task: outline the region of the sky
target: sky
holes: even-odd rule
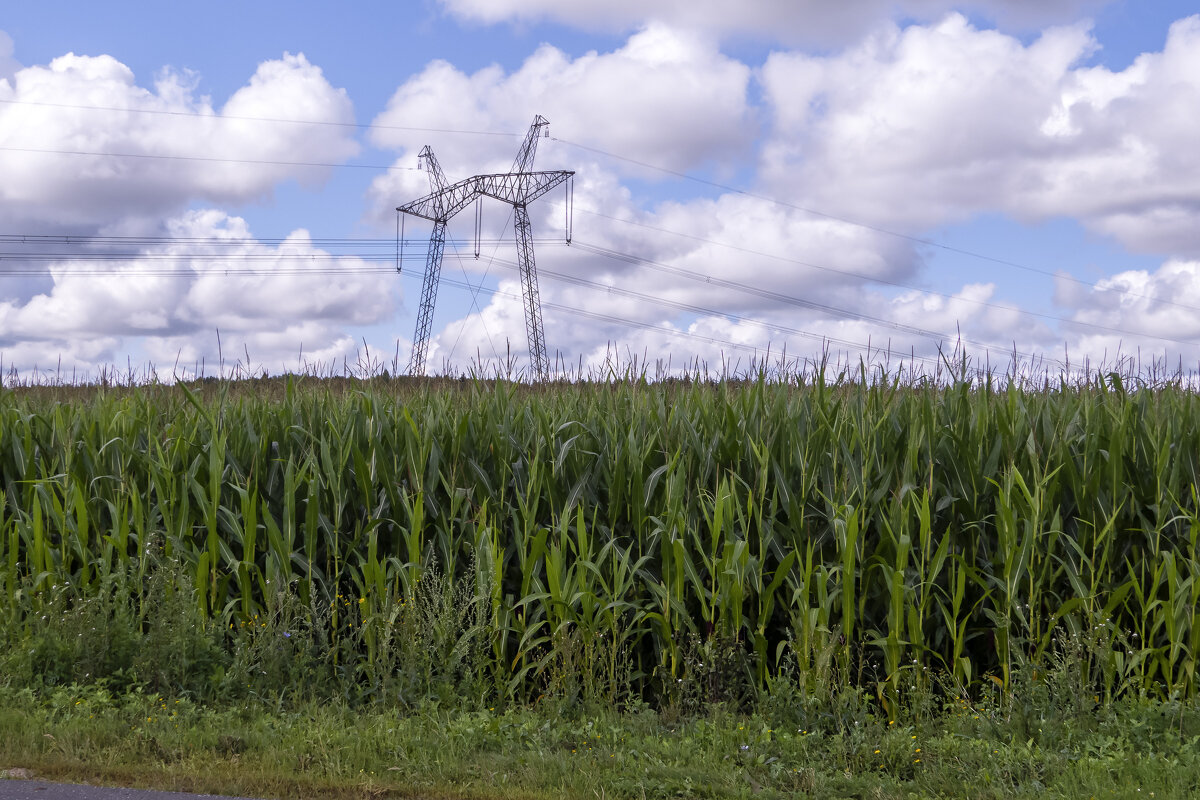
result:
[[[115,373],[170,380],[214,374],[403,372],[408,369],[432,224],[412,216],[399,223],[396,208],[432,191],[417,154],[429,145],[449,180],[508,171],[537,114],[549,119],[548,136],[538,139],[534,170],[574,170],[573,181],[530,204],[545,343],[556,374],[601,373],[638,364],[654,375],[702,366],[711,372],[814,358],[932,370],[950,353],[1002,370],[1011,360],[1044,368],[1200,368],[1200,7],[1193,2],[1114,0],[750,0],[735,15],[719,0],[419,0],[334,5],[306,0],[192,4],[47,2],[0,4],[0,371],[6,380],[92,380]],[[527,331],[511,206],[490,200],[450,221],[425,368],[431,374],[528,370]]]

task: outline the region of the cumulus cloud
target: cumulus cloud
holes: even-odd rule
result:
[[[752,359],[811,358],[828,351],[854,364],[860,356],[873,360],[889,356],[897,362],[914,358],[919,367],[937,366],[940,355],[962,347],[980,360],[1002,367],[1015,352],[1024,359],[1062,341],[1046,324],[1033,324],[1016,309],[996,302],[992,284],[971,284],[948,296],[933,297],[915,292],[892,297],[868,289],[859,292],[857,311],[896,322],[888,328],[868,319],[840,317],[809,309],[775,309],[747,314],[720,313],[721,302],[714,302],[718,313],[682,312],[672,299],[650,304],[619,291],[627,283],[616,283],[612,294],[594,290],[562,291],[551,282],[542,281],[546,343],[552,359],[565,371],[602,369],[613,360],[626,364],[635,358],[653,371],[665,364],[677,371],[699,362],[713,369],[737,361],[745,368]],[[430,367],[436,369],[446,361],[461,366],[479,357],[487,367],[510,361],[526,368],[524,323],[518,282],[504,281],[481,310],[448,325],[431,343]]]
[[[584,214],[576,225],[576,242],[569,248],[543,246],[538,259],[547,350],[570,367],[603,364],[616,351],[624,357],[673,358],[676,368],[696,359],[719,364],[721,352],[794,354],[819,352],[825,345],[847,352],[862,352],[867,345],[936,360],[939,347],[952,348],[959,339],[977,351],[995,353],[1000,361],[1015,348],[1028,353],[1060,342],[1051,326],[997,300],[993,283],[971,284],[944,295],[886,287],[901,280],[919,286],[920,257],[910,242],[831,220],[818,220],[753,197],[729,195],[717,199],[663,204],[649,212],[624,211],[629,222],[618,221]],[[437,368],[445,358],[460,365],[481,355],[485,361],[503,360],[511,350],[523,365],[526,345],[521,292],[510,255],[507,264],[489,263],[489,270],[504,277],[496,294],[483,293],[483,309],[448,324],[431,342],[430,367]]]
[[[394,93],[386,110],[375,119],[370,138],[377,146],[414,153],[431,135],[388,126],[403,126],[460,130],[511,131],[524,133],[537,113],[550,119],[554,137],[587,143],[600,131],[606,146],[626,156],[677,169],[687,169],[712,159],[723,159],[748,147],[756,130],[747,94],[752,75],[751,67],[723,54],[709,38],[660,25],[651,25],[630,37],[623,47],[608,53],[592,52],[574,59],[552,45],[542,45],[512,74],[495,65],[467,75],[446,61],[434,61]],[[470,164],[503,171],[511,163],[521,137],[439,136],[438,154],[448,172]],[[538,164],[545,169],[581,156],[577,151],[563,155],[543,145]]]
[[[443,1],[449,12],[485,22],[540,19],[635,31],[621,47],[576,57],[544,44],[515,69],[493,66],[470,72],[437,60],[401,84],[372,126],[370,140],[411,168],[421,145],[432,143],[450,179],[507,169],[534,114],[549,116],[554,139],[540,141],[537,169],[576,169],[575,244],[569,249],[538,246],[547,345],[568,363],[601,364],[618,351],[718,364],[728,352],[815,352],[826,342],[850,352],[867,344],[930,358],[960,337],[973,349],[1036,351],[1106,352],[1131,338],[1102,328],[1125,328],[1184,341],[1199,335],[1181,316],[1146,301],[1113,305],[1116,286],[1160,299],[1198,294],[1200,163],[1191,157],[1200,101],[1200,16],[1173,25],[1163,52],[1146,54],[1120,72],[1085,65],[1098,46],[1085,22],[1046,30],[1030,42],[1010,31],[1064,19],[1100,4],[1086,0],[953,3],[946,0],[833,4],[805,0],[751,4],[736,20],[713,2],[575,3]],[[356,151],[348,127],[287,125],[250,116],[352,122],[350,101],[301,55],[268,62],[221,107],[196,93],[194,76],[169,70],[147,89],[115,58],[68,55],[44,67],[10,67],[11,80],[0,80],[0,111],[0,146],[179,155],[168,160],[50,155],[0,150],[0,164],[13,179],[0,186],[0,222],[137,230],[145,219],[177,236],[224,240],[210,245],[155,245],[96,271],[94,262],[61,260],[43,281],[0,295],[0,351],[27,361],[62,352],[82,364],[110,359],[134,342],[158,364],[215,359],[215,331],[265,364],[295,367],[300,357],[326,362],[354,356],[353,327],[378,323],[394,308],[390,277],[356,274],[358,263],[321,250],[301,231],[282,243],[257,243],[243,223],[221,211],[181,213],[190,204],[240,204],[263,198],[282,180],[321,180],[325,171],[271,163],[189,162],[199,146],[250,162],[343,160]],[[912,235],[995,211],[1027,222],[1069,216],[1133,249],[1178,255],[1158,270],[1117,275],[1094,290],[1061,284],[1057,300],[1076,324],[1053,325],[998,301],[992,275],[926,293],[921,248],[915,241],[837,220],[839,216]],[[511,248],[463,268],[501,278],[498,292],[481,294],[479,308],[446,325],[431,342],[429,365],[525,353],[525,321]],[[663,202],[644,167],[569,145],[572,141],[677,171],[754,167],[754,174],[731,181],[785,203],[735,191]],[[391,224],[393,207],[429,191],[424,174],[392,169],[368,190],[369,218]],[[815,53],[780,49],[759,66],[730,57],[718,44],[728,32],[788,43],[821,41]],[[549,196],[531,209],[539,237],[562,230],[561,200]],[[948,10],[952,5],[1001,20],[1000,30],[987,30]],[[503,213],[485,216],[485,235],[512,237]],[[236,274],[245,264],[262,262],[273,275]],[[159,275],[161,259],[171,259],[184,277]],[[103,113],[68,107],[97,104],[127,110]],[[903,27],[888,21],[898,13],[921,22]],[[461,131],[510,131],[513,135],[473,136]],[[298,259],[322,269],[288,269]]]
[[[670,127],[675,154],[637,128],[612,128],[586,110],[605,106],[605,92],[579,95],[589,102],[551,115],[557,133],[636,159],[686,171],[722,152],[757,150],[756,190],[790,202],[781,205],[740,192],[677,202],[639,203],[621,181],[637,173],[618,163],[572,150],[553,165],[579,169],[574,253],[540,255],[547,344],[570,362],[608,358],[612,341],[636,351],[688,353],[710,359],[724,347],[811,349],[816,341],[881,344],[936,358],[937,346],[959,340],[993,354],[1056,352],[1103,357],[1115,342],[1166,336],[1169,327],[1131,312],[1107,320],[1099,307],[1065,305],[1067,322],[1057,323],[997,301],[991,280],[931,293],[900,288],[925,286],[920,248],[908,239],[802,212],[800,206],[919,236],[933,228],[996,212],[1029,222],[1069,216],[1133,249],[1186,256],[1200,251],[1197,222],[1200,170],[1188,142],[1197,125],[1200,25],[1197,17],[1174,24],[1163,52],[1145,54],[1124,71],[1085,66],[1099,46],[1086,22],[1046,30],[1030,42],[977,26],[956,12],[929,24],[872,24],[868,37],[832,55],[776,51],[755,74],[756,87],[732,79],[721,99],[745,121],[769,121],[766,139],[752,144],[733,134],[706,141],[704,104],[685,102],[645,128]],[[672,24],[654,23],[615,52],[571,60],[546,47],[512,74],[495,66],[470,75],[439,62],[400,88],[373,135],[377,143],[414,155],[418,140],[382,124],[475,129],[520,128],[536,106],[512,113],[524,96],[561,96],[563,86],[602,87],[623,69],[659,49],[696,70],[735,73],[709,40],[679,31],[708,12],[704,3],[681,7]],[[447,325],[433,342],[433,353],[461,360],[506,344],[523,353],[525,332],[518,285],[511,283],[476,312]],[[517,141],[443,138],[452,157],[506,169]],[[420,175],[390,175],[375,184],[379,208],[428,191]],[[1008,25],[1041,24],[1047,4],[1006,4]],[[678,75],[665,75],[648,97],[668,96]],[[919,16],[944,13],[947,4],[909,5]],[[580,135],[560,133],[573,114],[584,116]],[[585,247],[588,243],[635,256],[624,260]],[[478,11],[507,18],[502,2]],[[600,285],[557,280],[552,270]],[[534,222],[553,227],[552,210]],[[554,14],[585,13],[587,3]],[[595,13],[625,13],[610,3]],[[542,153],[564,155],[549,142]],[[1065,3],[1056,12],[1080,10]]]
[[[67,54],[45,65],[17,68],[11,78],[0,80],[0,187],[0,221],[11,230],[22,226],[95,228],[139,217],[158,219],[195,201],[239,204],[266,198],[280,181],[292,179],[314,186],[327,177],[329,169],[280,162],[338,163],[357,153],[358,147],[345,123],[353,123],[353,107],[345,91],[331,86],[321,71],[301,54],[263,62],[249,81],[218,108],[209,97],[195,95],[195,76],[167,69],[151,89],[139,85],[130,69],[113,57]],[[291,124],[268,119],[307,119],[326,124]]]
[[[1110,0],[914,0],[857,0],[853,3],[822,0],[759,0],[734,6],[718,0],[582,0],[566,3],[556,0],[440,0],[446,10],[460,18],[490,24],[507,21],[526,22],[549,20],[590,29],[625,31],[655,19],[674,26],[737,35],[745,35],[792,44],[806,44],[826,48],[850,42],[887,20],[902,17],[919,20],[933,19],[953,9],[969,9],[1005,27],[1026,30],[1066,21],[1107,4]]]
[[[630,158],[684,171],[713,160],[747,158],[757,126],[748,97],[752,69],[722,54],[710,38],[652,23],[615,51],[572,58],[545,44],[510,74],[496,65],[468,75],[446,62],[435,62],[398,89],[370,132],[374,144],[402,151],[400,164],[410,164],[428,135],[398,129],[405,126],[458,130],[523,130],[537,112],[549,117],[555,138],[586,143],[601,137],[606,148]],[[724,233],[718,214],[738,215],[740,209],[671,206],[647,213],[638,209],[620,178],[646,172],[636,166],[619,171],[589,152],[544,139],[539,146],[538,169],[576,169],[576,238],[678,266],[690,255],[699,259],[697,241],[663,236],[652,229],[666,222],[687,234]],[[551,350],[574,356],[593,347],[601,328],[554,306],[570,308],[580,304],[602,314],[628,315],[643,321],[663,317],[662,309],[645,309],[621,295],[595,297],[595,289],[558,281],[553,274],[585,276],[591,281],[663,293],[679,302],[706,301],[712,288],[577,248],[569,253],[557,249],[540,254],[541,286]],[[513,254],[503,250],[509,268],[488,261],[467,266],[477,271],[496,269],[505,276],[498,293],[485,299],[482,309],[446,326],[430,344],[429,365],[436,368],[441,359],[492,358],[509,350],[525,353],[525,325],[519,286],[511,272]],[[508,169],[521,138],[438,136],[437,155],[451,177]],[[396,171],[374,181],[372,206],[388,219],[392,207],[429,191],[423,175]],[[563,212],[555,197],[533,206],[535,229],[549,235],[562,229]],[[502,214],[488,214],[488,233],[497,236],[506,233]],[[712,264],[710,276],[738,270],[735,258],[725,257],[722,265]],[[796,234],[792,231],[778,231],[767,245]],[[616,217],[631,219],[634,226],[615,221]]]
[[[297,360],[332,361],[354,354],[355,342],[348,329],[377,321],[392,312],[394,290],[359,259],[341,257],[315,246],[303,229],[269,245],[255,240],[244,221],[222,210],[185,210],[199,204],[237,205],[265,200],[283,180],[317,188],[330,175],[330,167],[301,166],[297,163],[338,164],[357,153],[351,100],[300,53],[262,62],[248,81],[221,104],[196,92],[197,75],[165,68],[149,88],[113,56],[64,55],[43,66],[9,65],[6,36],[0,48],[0,229],[9,235],[70,234],[47,255],[11,239],[6,243],[8,271],[0,288],[0,349],[6,369],[61,363],[79,369],[123,360],[133,351],[159,364],[218,361],[217,329],[240,359],[249,348],[259,363],[296,368]]]
[[[726,340],[754,348],[793,342],[793,351],[818,346],[823,337],[861,343],[894,335],[898,344],[928,352],[960,332],[1010,349],[1011,336],[998,335],[1011,312],[987,305],[992,288],[968,287],[948,298],[915,294],[896,301],[871,288],[875,283],[920,285],[921,257],[913,242],[741,193],[641,207],[622,183],[621,165],[543,143],[550,165],[577,168],[575,245],[570,252],[551,250],[538,255],[548,348],[569,361],[601,357],[610,341],[649,343],[683,352],[700,339],[713,340],[692,353],[710,352]],[[703,39],[657,24],[637,34],[622,49],[569,61],[558,51],[544,47],[511,75],[494,66],[469,75],[439,61],[400,88],[371,133],[377,145],[402,149],[410,160],[424,135],[396,129],[403,125],[460,130],[495,129],[497,119],[518,130],[526,115],[515,111],[526,96],[561,102],[563,86],[587,87],[577,106],[550,115],[556,136],[564,125],[578,127],[580,138],[602,138],[606,148],[631,158],[687,170],[724,147],[736,150],[752,146],[736,126],[715,139],[706,126],[710,106],[734,108],[739,120],[755,119],[745,74]],[[467,269],[503,272],[506,283],[478,311],[448,324],[431,342],[429,364],[435,369],[442,359],[492,358],[509,350],[524,354],[525,326],[519,287],[513,280],[511,254],[507,272],[490,261],[467,263]],[[444,168],[467,160],[478,171],[508,168],[517,140],[443,137],[437,148]],[[429,191],[420,173],[392,173],[375,181],[373,206],[384,210]],[[613,113],[598,114],[613,97],[647,109],[629,129],[604,123]],[[727,87],[725,91],[671,92],[672,85],[692,86],[694,77],[644,68],[655,59],[688,67],[707,85]],[[537,230],[557,230],[562,213],[552,200],[533,208]],[[667,110],[656,98],[676,97],[681,105]],[[732,76],[726,83],[702,78],[713,71]],[[492,236],[504,232],[493,219]]]
[[[979,30],[957,13],[932,26],[892,27],[835,56],[813,56],[795,52],[772,54],[761,74],[775,127],[763,148],[761,175],[774,192],[793,195],[798,192],[818,208],[915,231],[952,222],[986,211],[1001,211],[1024,221],[1071,216],[1137,250],[1186,255],[1200,253],[1196,197],[1200,195],[1200,162],[1190,157],[1200,106],[1200,15],[1173,24],[1163,52],[1144,54],[1122,72],[1078,65],[1098,46],[1084,24],[1048,30],[1030,45],[995,30]]]
[[[1184,360],[1185,369],[1200,363],[1200,263],[1194,259],[1172,258],[1155,269],[1124,271],[1097,282],[1096,286],[1087,288],[1061,275],[1056,284],[1056,301],[1070,312],[1073,321],[1096,327],[1074,331],[1072,338],[1080,351],[1091,353],[1140,353],[1147,359]],[[1108,329],[1113,328],[1129,332],[1123,334]]]
[[[53,286],[23,302],[11,299],[0,302],[0,348],[8,365],[26,368],[54,361],[56,353],[83,367],[113,361],[120,350],[140,339],[147,356],[158,365],[203,360],[212,365],[218,358],[217,330],[239,359],[243,350],[250,350],[255,361],[277,368],[296,368],[298,359],[324,361],[354,353],[354,341],[346,328],[378,322],[393,313],[394,277],[371,270],[371,265],[356,257],[337,256],[314,245],[307,231],[298,230],[271,246],[255,240],[244,221],[215,210],[191,211],[167,222],[170,239],[158,244],[107,252],[102,263],[90,258],[63,258],[47,267]]]

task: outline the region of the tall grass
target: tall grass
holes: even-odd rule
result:
[[[1016,670],[1034,674],[1072,642],[1084,642],[1081,692],[1195,697],[1200,636],[1200,499],[1195,485],[1200,448],[1200,398],[1179,382],[1138,389],[1106,378],[1033,387],[1016,382],[907,380],[865,375],[830,382],[819,372],[745,381],[616,381],[532,387],[503,381],[320,381],[301,379],[64,391],[32,388],[0,392],[0,619],[10,639],[35,636],[49,614],[70,615],[96,598],[120,599],[141,634],[160,611],[166,569],[187,592],[196,630],[228,657],[203,662],[227,683],[242,652],[264,652],[266,634],[287,636],[290,656],[369,694],[473,692],[484,700],[529,702],[549,692],[593,702],[667,704],[687,682],[702,681],[713,698],[753,693],[784,679],[809,688],[838,679],[871,690],[892,714],[913,686],[932,678],[970,692],[986,682],[1010,689]]]

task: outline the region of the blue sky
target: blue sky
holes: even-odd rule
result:
[[[537,168],[576,170],[574,246],[562,245],[562,195],[553,192],[533,207],[547,347],[566,364],[600,365],[611,352],[670,363],[746,361],[768,349],[803,358],[826,348],[857,361],[867,343],[932,359],[961,336],[969,353],[997,364],[1008,353],[1109,363],[1129,355],[1200,364],[1200,164],[1191,141],[1200,119],[1200,22],[1194,2],[865,0],[850,14],[818,0],[758,0],[733,20],[716,0],[429,0],[334,7],[317,2],[209,3],[202,8],[127,2],[10,4],[0,16],[0,221],[0,360],[21,376],[61,364],[88,376],[104,366],[153,363],[164,377],[238,359],[269,371],[361,363],[364,349],[408,362],[429,223],[407,220],[404,275],[386,269],[395,207],[429,191],[415,154],[429,143],[452,178],[506,170],[534,114],[549,116],[551,137],[539,143]],[[511,351],[523,364],[525,335],[509,213],[495,204],[485,208],[483,258],[469,244],[447,249],[431,344],[430,371],[461,370]],[[474,219],[465,213],[450,234],[469,240]],[[71,236],[67,242],[29,244],[38,235]]]

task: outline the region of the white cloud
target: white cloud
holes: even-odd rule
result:
[[[734,6],[719,0],[512,0],[440,0],[448,12],[465,19],[490,24],[506,21],[527,22],[550,20],[588,29],[627,31],[654,19],[675,26],[732,35],[746,35],[793,44],[800,43],[826,48],[848,43],[882,23],[901,16],[926,21],[956,9],[968,9],[1007,27],[1026,30],[1066,21],[1107,4],[1110,0],[914,0],[856,0],[852,2],[830,2],[826,0],[756,0]]]
[[[358,152],[352,128],[338,125],[298,125],[245,117],[312,120],[329,123],[352,123],[354,110],[344,90],[332,88],[319,69],[300,54],[263,62],[247,84],[232,95],[222,108],[214,108],[211,98],[194,96],[194,76],[169,70],[160,75],[153,90],[140,86],[129,68],[113,57],[67,54],[45,65],[19,68],[10,80],[0,80],[0,139],[0,220],[7,228],[103,226],[137,217],[159,219],[196,201],[238,204],[266,198],[279,182],[291,178],[312,186],[327,178],[329,169],[289,165],[277,162],[339,163]],[[107,153],[123,155],[82,155],[78,153]],[[234,159],[241,163],[206,159]]]
[[[949,297],[930,297],[913,292],[893,299],[868,290],[859,294],[859,310],[918,328],[943,332],[934,338],[917,332],[883,328],[870,321],[830,317],[804,310],[756,312],[750,315],[688,314],[601,292],[562,293],[542,282],[547,351],[565,371],[601,369],[614,358],[625,365],[635,358],[648,366],[652,374],[663,364],[677,371],[698,362],[718,371],[727,362],[746,368],[752,359],[811,358],[827,350],[854,364],[859,357],[884,358],[889,352],[894,363],[914,357],[919,368],[937,366],[940,352],[949,353],[960,345],[979,360],[1002,368],[1016,349],[1022,358],[1060,341],[1046,325],[1029,325],[1015,308],[981,307],[978,302],[993,302],[994,286],[968,285]],[[487,370],[511,357],[522,370],[528,364],[519,284],[507,280],[481,312],[450,324],[432,341],[430,367],[436,372],[448,358],[460,369],[480,356]]]
[[[853,305],[864,281],[844,275],[847,270],[869,279],[912,276],[917,262],[911,244],[838,222],[816,219],[749,196],[727,195],[711,200],[665,203],[648,211],[639,210],[610,161],[551,141],[540,145],[538,167],[577,169],[575,234],[578,245],[597,244],[665,264],[671,269],[701,276],[697,282],[655,267],[574,251],[550,250],[539,254],[548,347],[574,359],[611,335],[642,337],[641,330],[552,309],[556,304],[653,325],[663,324],[681,315],[678,305],[717,308],[723,313],[755,314],[778,308],[778,298],[729,290],[728,281],[746,281],[765,291]],[[572,59],[545,45],[511,75],[494,66],[469,75],[438,61],[399,88],[370,134],[377,145],[406,150],[400,163],[411,164],[418,145],[430,136],[388,126],[409,126],[459,130],[519,130],[539,111],[549,116],[553,135],[569,140],[602,141],[605,148],[627,157],[683,170],[720,158],[735,161],[750,149],[755,118],[748,97],[750,68],[722,55],[708,39],[652,24],[614,52]],[[451,323],[432,339],[428,363],[434,369],[445,359],[491,358],[509,345],[524,355],[525,323],[519,299],[500,295],[486,300],[482,312]],[[439,136],[437,155],[452,177],[509,167],[519,139]],[[429,191],[422,174],[395,172],[377,179],[371,190],[378,221],[390,220],[393,206]],[[666,299],[676,307],[653,306],[615,290],[611,293],[555,280],[553,271]],[[558,198],[548,198],[533,209],[535,230],[553,236],[563,225]],[[488,215],[490,235],[501,235],[500,215]],[[477,273],[489,268],[486,261],[467,265]],[[519,296],[519,285],[509,282],[507,294]],[[508,247],[500,251],[501,258],[514,259]]]
[[[0,345],[6,364],[29,368],[57,352],[85,367],[114,359],[118,349],[145,337],[143,348],[159,367],[180,358],[189,367],[203,357],[212,365],[218,357],[217,329],[224,341],[231,364],[248,348],[254,361],[277,368],[295,368],[302,353],[305,360],[320,361],[353,354],[355,345],[347,329],[377,322],[391,315],[396,288],[394,274],[365,272],[371,265],[356,257],[336,256],[314,246],[307,232],[299,229],[277,245],[256,242],[243,220],[213,210],[188,212],[165,225],[171,237],[190,241],[149,246],[120,260],[97,261],[64,259],[48,267],[53,287],[24,301],[0,301]]]
[[[1122,72],[1082,66],[1098,46],[1085,23],[1047,30],[1029,44],[998,30],[981,30],[956,13],[933,24],[877,27],[870,37],[844,51],[822,57],[796,51],[774,53],[759,72],[764,102],[757,110],[743,86],[728,94],[743,120],[771,119],[770,135],[761,146],[757,188],[798,205],[914,234],[995,211],[1026,221],[1071,216],[1131,248],[1182,255],[1200,251],[1200,163],[1189,157],[1200,104],[1189,99],[1198,90],[1200,23],[1195,19],[1177,22],[1162,53],[1146,54]],[[1166,336],[1169,329],[1135,316],[1111,321],[1079,310],[1077,321],[1094,327],[1069,325],[1022,313],[997,300],[993,282],[966,282],[944,294],[901,291],[872,282],[924,286],[915,243],[742,194],[640,207],[619,181],[624,168],[602,158],[584,156],[570,166],[579,169],[575,236],[712,280],[697,282],[653,266],[580,253],[539,255],[547,340],[568,361],[605,359],[615,341],[636,352],[690,354],[711,358],[730,342],[811,352],[815,341],[798,330],[834,341],[891,343],[897,351],[936,356],[937,340],[919,332],[941,333],[943,346],[961,336],[975,353],[984,347],[1000,360],[1017,351],[1103,357],[1123,335],[1101,329],[1112,327]],[[576,67],[603,84],[611,61],[629,60],[631,52],[706,53],[699,63],[725,67],[710,46],[659,23],[641,33],[645,44],[573,61],[548,49],[510,75],[496,66],[469,76],[441,62],[410,81],[395,96],[381,124],[518,130],[526,115],[511,111],[524,95],[518,88],[567,84],[566,76]],[[717,150],[695,137],[705,110],[668,113],[677,160],[637,132],[603,127],[602,118],[583,116],[593,138],[561,134],[570,112],[551,115],[557,135],[601,143],[601,149],[682,170],[692,168]],[[480,313],[449,323],[434,341],[430,367],[451,354],[458,363],[494,347],[525,353],[521,303],[515,297],[491,297]],[[391,176],[377,183],[378,206],[395,204],[427,191],[420,175]],[[483,143],[484,160],[503,169],[511,159],[516,140]],[[376,129],[377,143],[404,148],[411,159],[418,142],[408,134]],[[609,291],[555,281],[550,270],[576,275],[614,288]],[[447,138],[446,152],[467,160],[477,140]],[[668,94],[678,76],[665,75],[655,93]],[[543,211],[535,225],[553,226],[555,211]],[[628,290],[663,299],[669,304],[652,305]],[[745,282],[760,291],[749,294],[730,284]],[[1033,11],[1030,5],[1010,5],[1010,12]]]
[[[1098,6],[1086,1],[951,4],[950,0],[829,4],[806,0],[750,4],[737,20],[713,1],[641,4],[444,1],[451,13],[484,21],[545,19],[638,32],[615,50],[574,56],[544,44],[513,70],[493,66],[471,72],[435,60],[400,86],[370,131],[371,141],[411,168],[421,145],[431,142],[450,178],[507,169],[534,114],[549,116],[553,136],[679,171],[757,167],[756,176],[729,180],[798,205],[915,234],[991,211],[1030,221],[1070,215],[1131,248],[1181,255],[1154,273],[1129,273],[1110,279],[1161,298],[1198,294],[1200,164],[1191,155],[1200,106],[1200,17],[1175,24],[1163,52],[1146,54],[1122,72],[1082,66],[1098,46],[1085,23],[1047,30],[1030,43],[1005,33]],[[614,341],[622,352],[718,362],[728,348],[814,353],[824,336],[839,349],[871,344],[930,357],[956,337],[1008,350],[1107,352],[1122,335],[1035,320],[999,302],[991,274],[930,294],[886,284],[923,285],[921,252],[913,242],[740,193],[665,202],[637,179],[660,175],[552,140],[541,141],[537,169],[577,169],[574,249],[538,247],[547,345],[569,362],[602,363]],[[277,165],[37,155],[0,150],[0,167],[16,179],[0,185],[0,221],[125,230],[170,216],[169,235],[226,238],[230,245],[160,245],[114,265],[125,277],[80,275],[92,262],[56,264],[53,282],[0,296],[0,352],[27,363],[61,351],[80,364],[108,360],[135,342],[157,364],[214,362],[219,327],[229,361],[242,356],[275,368],[355,359],[355,329],[384,320],[396,296],[392,276],[306,274],[224,275],[249,262],[282,268],[298,257],[327,268],[355,265],[319,249],[300,231],[280,245],[257,242],[241,222],[217,211],[181,213],[191,203],[253,203],[286,179],[323,179],[326,171]],[[26,101],[0,105],[0,145],[187,155],[201,148],[250,161],[340,161],[356,152],[351,129],[337,125],[295,126],[244,117],[353,120],[349,99],[300,55],[268,62],[220,108],[197,94],[193,75],[167,71],[148,89],[118,60],[69,55],[45,67],[13,68],[13,81],[0,83],[0,97]],[[429,365],[525,353],[525,322],[515,273],[486,259],[464,268],[503,277],[500,294],[480,296],[482,310],[446,324],[431,343]],[[1111,293],[1061,290],[1058,301],[1079,322],[1187,339],[1200,333],[1154,305],[1110,307]],[[377,177],[368,192],[371,219],[391,223],[393,207],[429,191],[424,174],[394,170]],[[785,42],[821,40],[824,55],[780,50],[758,69],[723,53],[717,40],[730,31]],[[538,236],[556,235],[563,221],[558,195],[531,208]],[[1002,30],[981,30],[958,14],[943,15],[952,4],[1002,18]],[[64,107],[75,104],[164,111],[160,114],[93,112]],[[485,235],[512,237],[502,214],[487,213]],[[153,267],[170,256],[187,277],[163,278]],[[514,136],[478,136],[403,129],[512,131]],[[635,255],[633,263],[587,250],[586,243]],[[554,271],[612,287],[611,291],[554,279]],[[900,27],[886,21],[898,13],[933,22]],[[870,31],[845,50],[828,49]],[[514,261],[511,243],[497,255]]]
[[[625,45],[612,53],[591,52],[574,60],[553,46],[543,44],[511,75],[495,65],[467,75],[445,61],[436,61],[401,86],[375,121],[370,137],[377,146],[408,151],[403,162],[409,166],[417,149],[434,134],[388,129],[389,125],[448,129],[525,132],[536,113],[548,117],[554,137],[585,143],[601,138],[608,148],[625,156],[676,169],[688,169],[706,161],[728,159],[731,153],[744,153],[756,130],[746,95],[752,75],[750,67],[721,53],[708,38],[653,24],[629,38]],[[505,170],[512,163],[520,137],[440,136],[436,151],[446,171],[460,177],[491,169]],[[582,155],[577,152],[563,153],[545,143],[539,146],[539,168],[557,168]]]
[[[1060,276],[1056,287],[1056,301],[1069,310],[1074,321],[1090,325],[1121,329],[1132,333],[1079,329],[1072,334],[1080,351],[1091,353],[1141,353],[1147,358],[1184,359],[1185,369],[1200,362],[1200,261],[1176,258],[1168,260],[1155,270],[1128,270],[1099,281],[1095,287],[1083,287]]]
[[[916,282],[919,261],[911,243],[831,220],[816,220],[755,198],[729,195],[718,199],[664,204],[650,213],[622,209],[635,224],[627,225],[585,215],[577,219],[575,244],[569,249],[544,246],[538,256],[546,343],[551,356],[560,356],[568,367],[602,364],[611,355],[609,345],[655,360],[670,354],[676,367],[695,358],[718,364],[722,349],[799,354],[817,352],[826,340],[837,349],[891,346],[893,352],[935,358],[939,344],[951,348],[960,336],[977,351],[989,350],[1002,362],[1016,345],[1024,353],[1061,342],[1047,324],[1032,320],[995,298],[993,284],[969,285],[947,296],[908,291],[894,297],[875,287],[875,280]],[[527,346],[520,289],[510,264],[489,267],[505,279],[496,295],[482,295],[482,311],[447,324],[431,341],[429,368],[438,369],[445,358],[461,365],[481,355],[485,361],[502,360],[510,348],[523,365]],[[630,262],[593,253],[587,245],[600,242],[656,263]]]
[[[957,221],[985,211],[1000,211],[1026,221],[1069,215],[1135,249],[1162,253],[1199,254],[1200,162],[1190,156],[1200,116],[1200,15],[1173,24],[1164,52],[1144,54],[1123,72],[1077,66],[1097,45],[1084,26],[1050,29],[1029,45],[996,31],[978,30],[957,14],[935,25],[888,29],[839,54],[822,58],[794,52],[773,54],[762,70],[762,80],[775,121],[770,140],[764,147],[761,173],[770,190],[831,212],[913,231]]]

